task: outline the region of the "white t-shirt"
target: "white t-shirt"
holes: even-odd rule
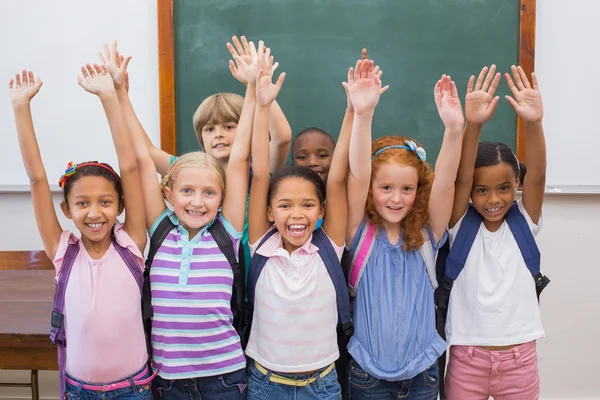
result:
[[[496,232],[489,232],[482,222],[469,254],[464,268],[456,280],[451,291],[446,328],[446,335],[449,345],[500,346],[519,344],[543,338],[545,334],[541,323],[540,312],[533,278],[526,266],[517,243],[506,221],[500,227]],[[542,219],[541,215],[537,225],[531,220],[524,207],[520,199],[518,203],[519,210],[524,216],[535,238],[542,226]],[[464,217],[449,231],[450,247],[453,244]]]
[[[315,245],[311,243],[312,237],[302,246],[290,254],[283,248],[281,235],[277,232],[257,250],[257,245],[261,242],[262,238],[249,246],[253,255],[256,250],[261,256],[269,257],[256,283],[254,309],[251,332],[246,351],[247,355],[268,369],[279,372],[290,373],[317,370],[334,362],[339,356],[336,329],[338,318],[335,288]],[[341,259],[344,248],[331,243],[337,255]]]

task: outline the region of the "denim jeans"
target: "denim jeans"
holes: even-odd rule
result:
[[[220,400],[225,399],[238,400],[242,400],[246,399],[246,377],[244,368],[240,370],[216,376],[202,377],[186,379],[170,380],[166,380],[158,376],[154,379],[155,389],[160,399],[169,400]]]
[[[98,392],[81,388],[83,384],[88,384],[98,386],[105,384],[116,383],[116,382],[100,383],[85,382],[74,378],[66,374],[71,379],[79,383],[79,385],[73,385],[66,381],[64,400],[93,400],[97,399],[108,400],[152,400],[151,384],[137,386],[133,385],[123,388],[106,392]],[[145,367],[135,373],[118,381],[119,382],[127,380],[141,373]],[[145,379],[151,376],[151,372],[149,369],[146,374],[141,379]]]
[[[349,378],[350,394],[349,398],[353,400],[395,400],[399,399],[418,400],[437,400],[439,388],[439,370],[437,362],[425,371],[410,379],[399,381],[391,381],[381,380],[376,378],[364,371],[356,361],[352,360],[349,365]]]
[[[335,368],[325,376],[321,378],[320,375],[321,371],[311,375],[304,375],[290,374],[275,372],[278,375],[295,379],[308,379],[316,376],[316,381],[307,386],[299,387],[292,386],[271,382],[269,379],[271,372],[269,370],[266,376],[256,368],[254,361],[249,360],[248,373],[248,400],[341,400],[341,388],[337,376]]]

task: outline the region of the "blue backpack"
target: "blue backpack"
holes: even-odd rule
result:
[[[446,341],[445,328],[451,291],[454,283],[464,268],[467,258],[480,227],[482,218],[472,205],[469,205],[451,249],[448,242],[439,250],[436,262],[436,273],[439,286],[435,293],[436,315],[436,327],[439,335]],[[525,218],[519,210],[517,203],[513,203],[505,217],[509,227],[519,247],[523,259],[535,282],[537,296],[539,301],[540,294],[550,281],[546,276],[542,275],[540,268],[541,255],[533,235]],[[445,352],[438,360],[441,382],[440,388],[441,399],[444,399],[443,386],[446,357]]]

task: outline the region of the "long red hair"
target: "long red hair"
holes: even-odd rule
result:
[[[404,219],[400,223],[404,241],[404,250],[418,250],[424,242],[422,230],[428,223],[428,205],[434,174],[429,163],[423,161],[411,150],[395,148],[384,151],[376,156],[371,163],[372,168],[371,177],[371,182],[365,207],[365,212],[371,222],[377,225],[382,224],[382,218],[376,211],[373,201],[373,194],[372,183],[381,166],[387,163],[397,163],[415,168],[418,174],[418,184],[416,198],[412,208]],[[418,146],[422,146],[416,140],[402,136],[385,136],[375,140],[372,145],[372,156],[379,150],[387,146],[400,145],[406,145],[406,140],[413,140]]]

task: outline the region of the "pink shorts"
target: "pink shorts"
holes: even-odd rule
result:
[[[491,351],[471,346],[451,346],[449,360],[445,380],[445,392],[448,400],[487,400],[490,395],[496,400],[535,400],[539,398],[539,378],[537,362],[536,341],[531,341],[508,350],[498,351]]]

